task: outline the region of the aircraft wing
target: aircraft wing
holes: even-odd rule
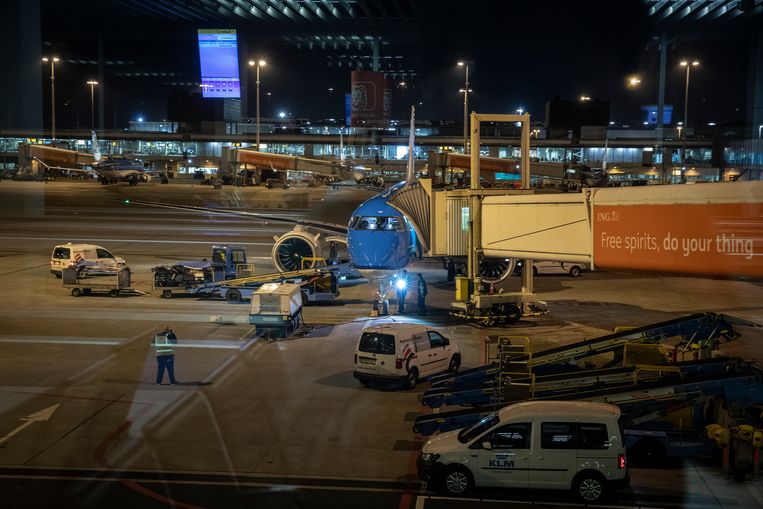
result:
[[[307,226],[333,233],[347,234],[347,225],[343,225],[307,219],[299,219],[283,216],[236,210],[210,208],[185,205],[176,205],[157,202],[139,201],[130,200],[130,204],[140,205],[192,212],[197,212],[214,214],[226,216],[248,217],[256,219],[299,225]]]
[[[46,163],[42,160],[36,157],[33,158],[47,170],[56,170],[60,171],[80,173],[87,174],[92,174],[97,173],[93,170],[88,168],[80,167],[57,166],[53,166]]]

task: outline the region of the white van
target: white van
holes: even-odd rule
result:
[[[440,434],[426,442],[417,460],[418,474],[421,479],[432,482],[454,495],[461,495],[475,486],[571,490],[586,503],[598,501],[608,488],[629,483],[622,429],[619,424],[620,410],[617,406],[603,403],[559,401],[529,401],[511,405],[488,415],[469,428]]]
[[[106,269],[117,269],[127,264],[123,258],[116,256],[106,249],[98,245],[66,243],[68,244],[54,246],[50,262],[50,272],[58,278],[62,277],[62,270],[68,267],[74,267],[81,261],[95,263],[101,268]]]
[[[460,366],[461,359],[458,345],[452,343],[436,330],[422,325],[394,323],[372,326],[364,329],[357,343],[354,360],[354,377],[366,386],[371,381],[386,382],[403,382],[407,388],[414,388],[421,378],[447,371],[456,372]]]
[[[533,261],[533,274],[536,276],[540,274],[565,274],[574,277],[578,277],[585,271],[589,271],[589,266],[585,264],[569,262],[549,261]],[[518,261],[515,268],[515,273],[521,274],[522,261]]]

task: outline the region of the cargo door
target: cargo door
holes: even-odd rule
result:
[[[382,376],[391,376],[395,374],[395,338],[393,335],[376,332],[364,332],[361,337],[358,346],[358,360],[356,366],[356,371]]]

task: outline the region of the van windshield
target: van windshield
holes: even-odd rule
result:
[[[362,334],[359,345],[359,351],[366,353],[394,355],[395,353],[395,339],[393,335],[370,332],[366,332]]]
[[[52,258],[63,259],[69,259],[70,257],[70,249],[66,248],[58,247],[54,250],[52,257]]]
[[[482,419],[470,427],[466,428],[459,432],[458,437],[459,442],[466,444],[487,430],[499,423],[498,412],[493,412]]]

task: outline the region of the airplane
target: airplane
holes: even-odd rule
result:
[[[388,290],[387,282],[394,275],[409,265],[416,256],[419,247],[416,232],[407,218],[399,211],[389,204],[389,199],[399,190],[414,183],[415,178],[414,155],[414,125],[415,111],[412,107],[406,180],[397,184],[365,201],[354,210],[347,225],[252,212],[131,200],[126,203],[210,214],[247,217],[270,221],[280,221],[296,225],[293,229],[279,236],[275,236],[271,256],[276,271],[283,272],[315,267],[315,258],[325,258],[329,264],[341,263],[337,256],[342,246],[346,246],[350,267],[379,285],[378,296],[382,301]],[[486,260],[483,276],[486,282],[497,282],[510,275],[514,264],[502,260],[499,268],[490,260]],[[325,250],[328,243],[328,256],[324,257]]]
[[[92,131],[92,141],[94,162],[91,166],[93,173],[95,173],[103,185],[120,181],[127,181],[132,185],[137,185],[138,182],[149,182],[150,176],[145,170],[144,164],[141,160],[130,159],[123,157],[109,157],[103,160],[95,131]]]

